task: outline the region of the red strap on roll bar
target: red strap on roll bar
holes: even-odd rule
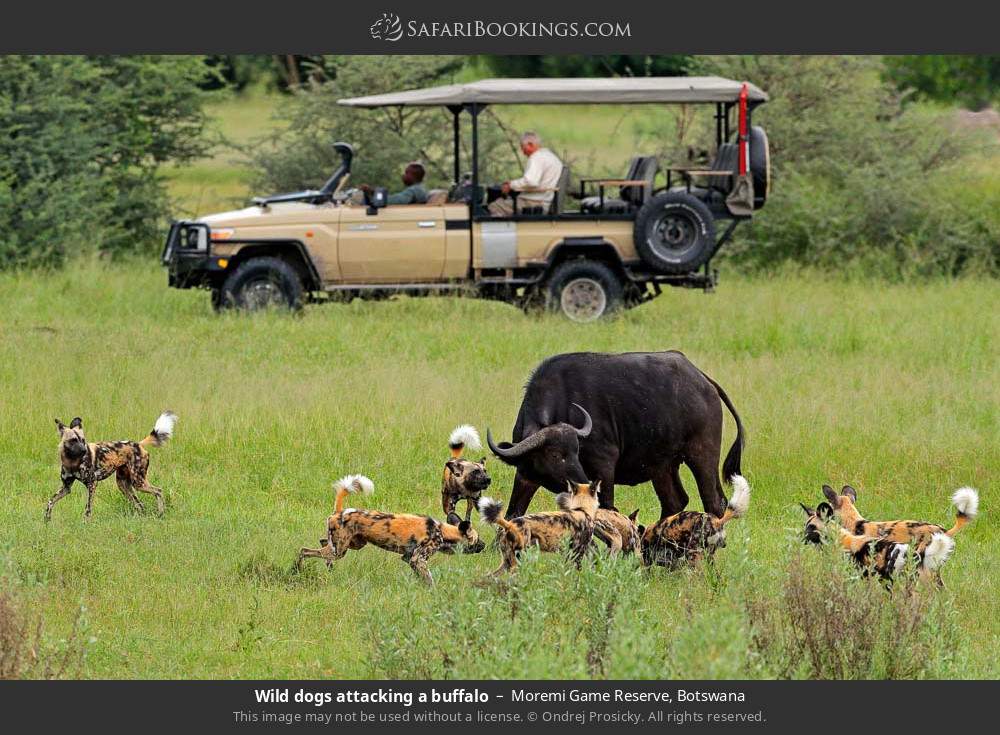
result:
[[[739,148],[739,175],[743,176],[747,174],[749,166],[748,151],[747,106],[748,94],[748,87],[746,83],[743,83],[740,93],[739,98],[738,144]]]

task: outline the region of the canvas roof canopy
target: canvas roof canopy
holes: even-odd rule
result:
[[[566,104],[735,103],[744,83],[715,76],[697,77],[574,78],[510,79],[488,79],[474,82],[337,100],[339,104],[352,107],[371,108],[394,106],[448,106],[470,104]],[[748,83],[748,102],[766,102],[768,95],[756,86]]]

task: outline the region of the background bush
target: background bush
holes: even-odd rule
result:
[[[358,153],[352,172],[352,182],[396,187],[406,163],[417,159],[426,166],[428,187],[446,187],[453,178],[452,114],[440,107],[362,110],[337,105],[338,99],[449,83],[464,64],[463,57],[437,56],[349,56],[327,58],[323,63],[327,81],[317,81],[298,89],[281,112],[288,124],[265,145],[256,144],[248,151],[258,187],[278,192],[319,187],[341,161],[331,146],[334,141],[350,142]],[[505,135],[489,108],[480,120],[480,153],[483,173],[512,171],[517,166],[515,148]],[[463,172],[471,167],[469,116],[463,114]]]
[[[901,94],[880,75],[882,61],[873,57],[831,56],[757,56],[713,58],[703,62],[704,68],[733,78],[749,79],[771,93],[771,101],[757,111],[753,121],[766,127],[772,148],[773,186],[769,203],[724,255],[755,270],[789,262],[831,269],[855,268],[862,272],[891,277],[1000,271],[1000,220],[995,216],[1000,192],[979,190],[966,176],[971,157],[982,158],[987,152],[988,141],[948,125],[945,113],[924,107],[903,107]]]
[[[167,209],[165,190],[156,173],[165,162],[190,160],[204,153],[202,98],[197,86],[207,71],[199,57],[150,57],[4,56],[0,58],[0,266],[60,264],[69,253],[97,251],[115,253],[152,248],[160,242]]]

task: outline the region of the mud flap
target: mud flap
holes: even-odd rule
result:
[[[734,176],[734,187],[726,199],[726,206],[730,213],[735,216],[751,216],[754,210],[754,197],[753,180],[751,174],[747,174],[740,176]]]

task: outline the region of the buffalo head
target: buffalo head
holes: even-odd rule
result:
[[[578,428],[567,423],[561,422],[544,427],[515,444],[507,442],[495,443],[488,428],[487,441],[492,452],[506,464],[516,467],[523,476],[553,492],[560,493],[566,486],[567,482],[577,484],[590,482],[579,460],[579,439],[589,435],[593,426],[592,418],[587,411],[577,404],[572,403],[584,416],[584,425]]]

